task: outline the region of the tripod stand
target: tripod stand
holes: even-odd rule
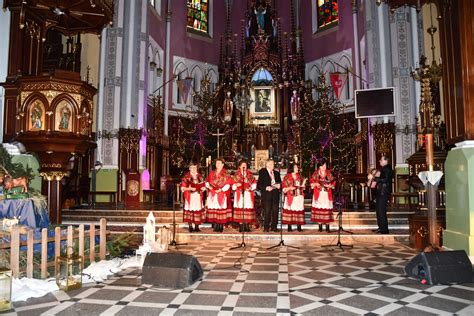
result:
[[[176,225],[177,227],[175,215],[176,209],[176,205],[180,205],[179,187],[179,184],[177,184],[177,191],[176,196],[173,200],[173,220],[172,224],[173,228],[173,236],[172,240],[169,245],[172,246],[176,247],[182,245],[187,245],[187,243],[177,243],[176,238]]]
[[[339,185],[338,189],[337,193],[338,191],[337,197],[338,195],[337,201],[335,201],[335,204],[338,211],[337,215],[338,219],[338,227],[339,225],[337,232],[338,236],[337,241],[335,245],[327,244],[329,245],[323,245],[320,247],[334,247],[334,246],[338,247],[342,250],[344,250],[344,247],[351,248],[353,248],[353,245],[346,245],[342,244],[341,239],[341,232],[345,232],[351,234],[353,234],[353,232],[346,230],[343,229],[342,222],[342,206],[343,204],[341,199],[341,195],[342,185]]]
[[[241,226],[242,234],[242,239],[241,243],[237,246],[230,248],[230,250],[241,248],[246,248],[245,239],[246,224],[245,222],[245,181],[244,183],[246,175],[246,169],[244,169],[244,171],[245,175],[242,176],[241,187],[242,187],[241,191],[242,195],[242,228]]]
[[[282,188],[280,187],[281,193],[279,201],[280,229],[280,242],[276,245],[266,248],[269,250],[277,247],[284,246],[291,247],[289,248],[299,249],[298,247],[289,245],[285,245],[285,243],[283,237],[283,222],[282,224],[283,218],[283,213],[282,215],[283,209],[283,205],[284,207],[283,200],[284,196]],[[280,165],[279,172],[281,171],[281,167]],[[282,183],[280,183],[280,185],[281,187]]]

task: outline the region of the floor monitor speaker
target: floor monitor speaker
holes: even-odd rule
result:
[[[468,283],[473,282],[473,274],[472,265],[465,251],[457,250],[459,251],[426,252],[421,252],[411,260],[408,263],[405,267],[405,271],[408,276],[425,281],[431,285],[438,284],[461,283]]]
[[[193,256],[180,253],[171,253],[149,253],[145,259],[142,270],[142,284],[151,284],[159,287],[168,288],[184,288],[191,285],[203,276],[203,271],[201,266],[197,259]]]

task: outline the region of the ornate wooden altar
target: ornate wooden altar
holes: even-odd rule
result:
[[[249,157],[252,145],[257,149],[268,149],[271,144],[276,155],[284,153],[292,121],[290,113],[290,100],[294,89],[298,97],[302,90],[304,75],[304,68],[303,51],[300,33],[295,26],[294,12],[290,11],[292,32],[289,34],[281,32],[280,19],[272,1],[266,0],[253,0],[248,8],[242,23],[240,42],[233,34],[228,20],[221,50],[221,59],[219,67],[220,77],[220,93],[219,104],[225,105],[225,97],[230,91],[234,105],[233,111],[229,124],[235,127],[231,143],[238,143],[238,149]],[[219,110],[225,115],[224,106],[219,106]],[[240,57],[237,53],[238,44],[240,48]],[[228,19],[230,15],[228,10]]]

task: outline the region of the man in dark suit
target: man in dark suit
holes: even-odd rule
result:
[[[389,158],[383,155],[379,161],[380,165],[382,168],[379,175],[378,171],[373,179],[377,182],[376,189],[376,210],[378,229],[374,231],[381,234],[389,234],[387,212],[387,204],[389,199],[392,192],[392,182],[393,172],[391,167],[389,164]]]
[[[278,231],[277,227],[280,197],[281,180],[280,173],[274,170],[274,162],[271,158],[266,161],[266,168],[262,168],[259,172],[259,176],[257,184],[257,187],[261,193],[261,199],[264,209],[264,232],[268,232],[270,228],[274,231]]]

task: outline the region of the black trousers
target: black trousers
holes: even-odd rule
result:
[[[377,223],[380,231],[383,232],[388,232],[388,228],[387,209],[387,204],[390,196],[388,195],[377,195],[376,198],[376,207]]]
[[[262,201],[264,209],[264,229],[268,229],[271,228],[272,230],[277,229],[278,220],[279,204],[280,193],[276,190],[269,192],[265,192],[262,197]]]

